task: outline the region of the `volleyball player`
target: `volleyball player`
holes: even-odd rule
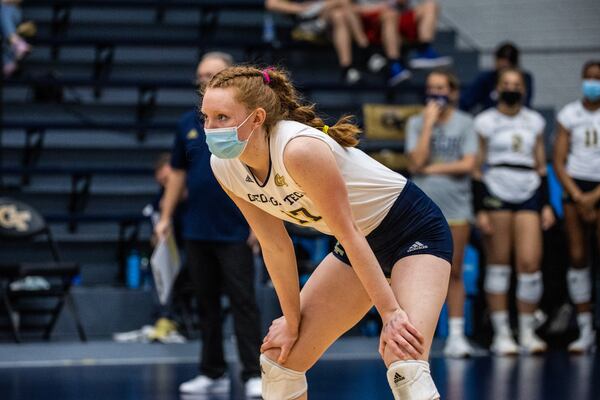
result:
[[[595,227],[600,245],[600,77],[600,61],[588,61],[583,68],[582,99],[567,104],[558,114],[557,135],[554,150],[554,166],[558,177],[564,187],[564,207],[565,221],[571,265],[567,273],[567,281],[569,294],[577,309],[577,319],[580,333],[578,338],[567,347],[572,352],[587,352],[593,348],[595,341],[591,308],[592,285],[590,276],[589,229]]]
[[[497,87],[499,95],[498,105],[479,114],[475,119],[475,128],[480,137],[480,166],[486,165],[485,173],[481,168],[476,172],[476,178],[484,180],[475,182],[475,206],[477,211],[477,221],[484,234],[487,259],[487,266],[484,286],[489,304],[494,335],[491,350],[498,355],[516,354],[520,350],[513,338],[509,323],[507,294],[510,286],[511,256],[514,251],[517,276],[516,294],[519,317],[519,343],[524,353],[537,353],[545,351],[547,346],[535,333],[535,320],[534,315],[543,292],[542,274],[540,269],[542,250],[542,228],[547,230],[554,222],[554,215],[549,205],[543,135],[545,124],[542,115],[522,105],[526,90],[523,73],[519,69],[509,68],[499,72]]]
[[[355,325],[374,304],[383,320],[379,350],[388,369],[388,381],[396,399],[438,399],[439,395],[431,376],[427,360],[437,320],[446,295],[452,257],[452,240],[448,226],[439,208],[410,181],[378,163],[354,147],[359,129],[344,117],[330,128],[316,115],[313,106],[302,105],[287,75],[279,69],[262,70],[249,66],[227,68],[212,79],[205,90],[201,107],[208,146],[213,154],[211,161],[214,174],[245,216],[259,240],[265,262],[283,310],[283,316],[273,322],[262,346],[263,396],[265,400],[307,399],[307,383],[305,374],[333,342]],[[283,221],[314,228],[339,239],[333,252],[324,258],[300,293],[294,250]]]

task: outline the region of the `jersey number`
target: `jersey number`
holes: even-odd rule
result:
[[[598,144],[598,132],[594,129],[590,130],[586,130],[585,135],[585,146],[588,147],[596,147]]]
[[[512,148],[513,152],[521,152],[523,147],[522,138],[520,135],[516,134],[512,136]]]
[[[317,222],[323,218],[320,216],[315,216],[310,213],[307,209],[303,207],[289,212],[283,211],[282,212],[298,222],[300,224],[305,224],[311,222]],[[309,220],[302,219],[299,215],[307,219]]]

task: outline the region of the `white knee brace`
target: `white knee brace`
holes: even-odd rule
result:
[[[262,396],[264,400],[291,400],[297,398],[307,391],[308,386],[305,373],[295,371],[285,368],[261,354],[260,358],[260,362],[262,374]]]
[[[592,293],[590,269],[588,266],[587,268],[581,269],[569,268],[567,275],[567,284],[570,297],[575,304],[581,304],[590,302]]]
[[[406,361],[396,361],[389,366],[387,373],[387,378],[395,400],[438,400],[440,396],[430,374],[429,363],[425,361],[415,360],[410,360]]]
[[[484,283],[484,289],[486,293],[493,294],[507,294],[510,284],[510,280],[511,270],[510,266],[506,265],[494,264],[490,264],[486,269],[486,273]]]
[[[526,273],[518,274],[516,295],[517,299],[527,303],[536,304],[540,301],[543,291],[542,271],[538,271],[533,273],[527,274]]]

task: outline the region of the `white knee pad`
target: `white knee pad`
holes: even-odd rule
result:
[[[260,362],[262,374],[262,396],[264,400],[291,400],[297,398],[307,391],[308,386],[305,373],[295,371],[285,368],[261,354],[260,358]]]
[[[429,363],[425,361],[415,360],[408,360],[406,361],[396,361],[389,366],[387,373],[387,378],[395,400],[435,400],[441,398],[434,383],[430,373]]]
[[[510,266],[506,265],[494,264],[490,264],[486,269],[486,275],[484,281],[484,289],[486,293],[493,294],[507,294],[510,284],[510,280],[511,270]]]
[[[527,274],[526,273],[518,274],[517,281],[517,286],[516,295],[517,299],[527,303],[536,304],[540,301],[543,291],[543,286],[542,275],[541,270],[533,273]]]
[[[589,267],[582,269],[569,268],[567,275],[567,284],[570,297],[575,304],[579,304],[586,303],[591,301],[592,290],[590,269]]]

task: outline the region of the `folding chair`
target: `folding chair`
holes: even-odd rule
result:
[[[0,197],[0,242],[25,243],[31,243],[44,239],[48,246],[52,260],[44,262],[8,261],[5,256],[0,258],[0,288],[3,304],[7,311],[10,328],[16,342],[21,342],[21,330],[43,330],[43,338],[48,341],[65,303],[75,322],[78,335],[81,341],[86,341],[86,336],[76,306],[70,293],[71,284],[74,277],[80,273],[80,267],[77,263],[61,261],[57,246],[53,238],[49,227],[44,219],[35,209],[24,203],[5,197]],[[10,284],[34,276],[44,278],[50,283],[50,287],[40,290],[15,290],[15,284],[12,289]],[[35,320],[28,324],[29,319]]]

